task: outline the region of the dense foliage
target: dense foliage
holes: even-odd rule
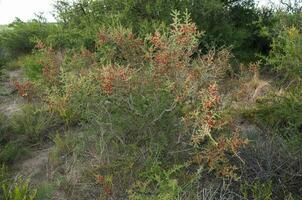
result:
[[[172,22],[170,16],[171,10],[183,10],[187,9],[199,29],[204,31],[208,34],[201,38],[201,43],[200,48],[206,50],[215,46],[219,47],[224,46],[232,46],[235,53],[243,59],[252,60],[256,53],[267,53],[269,46],[269,40],[265,36],[261,35],[261,27],[269,25],[272,12],[268,9],[261,10],[257,8],[253,0],[235,0],[231,1],[219,0],[185,0],[161,1],[163,0],[151,1],[129,0],[116,1],[114,0],[96,1],[88,0],[74,3],[68,3],[68,1],[59,1],[57,7],[58,15],[63,22],[65,26],[75,28],[81,32],[86,32],[85,37],[89,36],[91,32],[95,32],[99,26],[114,26],[118,23],[126,27],[131,27],[135,34],[144,35],[154,31],[159,26],[167,27]]]
[[[302,175],[302,149],[301,84],[302,70],[301,66],[302,28],[299,4],[289,4],[282,0],[285,9],[259,8],[253,0],[145,0],[88,0],[71,2],[60,0],[55,5],[58,22],[54,24],[47,23],[42,17],[28,22],[17,20],[9,26],[0,29],[0,162],[3,166],[0,170],[0,194],[6,199],[128,199],[138,200],[151,199],[171,200],[178,199],[249,199],[264,200],[278,199],[295,200],[301,199]],[[31,161],[38,174],[27,172]],[[46,158],[46,166],[38,167]],[[19,77],[10,77],[20,71]],[[16,102],[21,102],[22,106],[16,107]]]

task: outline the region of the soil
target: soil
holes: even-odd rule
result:
[[[50,180],[50,175],[49,154],[51,146],[46,144],[45,146],[38,149],[29,153],[29,155],[24,156],[24,159],[15,164],[12,168],[14,172],[15,176],[22,176],[28,178],[30,178],[30,182],[33,186],[38,187],[42,184]],[[9,118],[15,114],[21,111],[22,107],[26,102],[23,98],[19,96],[17,91],[14,86],[14,81],[22,82],[24,79],[23,71],[20,69],[11,71],[7,71],[5,75],[1,77],[0,82],[0,113],[2,113]],[[51,199],[62,200],[66,199],[64,192],[57,190],[53,194]]]

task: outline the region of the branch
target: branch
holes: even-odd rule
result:
[[[177,103],[175,101],[171,106],[170,108],[166,109],[156,118],[150,123],[153,124],[160,120],[165,113],[170,112],[173,110],[174,110],[175,106],[176,108]]]

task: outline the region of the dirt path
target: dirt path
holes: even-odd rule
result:
[[[41,184],[49,182],[50,178],[49,154],[51,147],[50,145],[45,145],[44,147],[35,150],[26,155],[24,159],[19,161],[15,163],[12,167],[15,172],[15,176],[22,176],[30,179],[32,185],[38,188]],[[22,82],[24,79],[23,71],[19,68],[18,70],[8,71],[0,79],[0,112],[7,116],[8,121],[14,114],[21,111],[22,107],[27,102],[19,96],[14,86],[14,81],[18,81]],[[64,193],[55,190],[53,196],[46,199],[57,199],[62,200],[66,199]]]
[[[47,181],[49,177],[48,157],[49,153],[49,149],[45,149],[34,152],[32,152],[29,158],[25,160],[18,166],[20,175],[31,178],[31,182],[33,185],[37,185],[42,182]]]
[[[13,84],[15,80],[22,80],[23,75],[22,70],[18,69],[20,70],[8,71],[7,73],[2,79],[1,83],[0,84],[0,112],[9,117],[13,115],[15,113],[21,110],[22,105],[26,102],[20,97],[19,97]]]

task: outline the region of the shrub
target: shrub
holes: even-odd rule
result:
[[[79,76],[71,72],[72,73],[65,73],[60,81],[62,83],[59,87],[57,86],[52,87],[43,99],[48,107],[49,111],[59,115],[67,124],[75,124],[80,121],[86,122],[88,112],[96,106],[97,100],[101,100],[103,98],[98,96],[99,86],[96,81],[91,75],[78,77]]]
[[[286,92],[283,95],[269,96],[265,98],[258,102],[255,110],[251,114],[259,123],[265,127],[268,127],[275,131],[279,134],[285,137],[291,137],[297,134],[300,134],[302,126],[301,122],[302,118],[300,113],[302,112],[301,107],[301,91],[297,88],[292,91]]]
[[[0,70],[4,64],[5,65],[8,61],[8,58],[7,60],[8,56],[7,53],[2,46],[1,48],[0,46]]]
[[[4,138],[8,128],[8,124],[7,121],[8,123],[8,118],[2,113],[0,113],[0,136],[1,140]]]
[[[101,61],[101,62],[106,63],[113,63],[123,65],[131,65],[132,68],[138,68],[143,65],[145,54],[146,48],[142,39],[135,37],[131,30],[120,27],[115,28],[110,28],[100,31],[98,37],[98,42],[97,55]]]
[[[299,30],[293,26],[282,31],[277,37],[273,39],[272,49],[270,53],[268,58],[268,62],[273,68],[275,70],[280,73],[281,76],[287,80],[301,80],[302,74],[302,69],[300,64],[302,59],[301,56],[302,36]]]
[[[42,45],[39,51],[44,53],[42,76],[40,80],[32,83],[41,90],[39,95],[51,113],[60,116],[67,126],[75,125],[82,128],[80,132],[72,135],[68,132],[55,138],[55,146],[51,155],[53,164],[64,169],[59,174],[65,177],[62,187],[70,194],[75,196],[83,190],[86,198],[93,196],[105,195],[118,199],[127,198],[126,191],[139,179],[151,188],[144,197],[149,198],[165,198],[172,199],[177,197],[181,191],[183,180],[175,180],[171,177],[174,172],[174,166],[186,165],[178,171],[184,174],[185,169],[191,169],[196,177],[200,176],[199,170],[204,169],[204,173],[208,172],[222,178],[236,179],[236,167],[237,153],[247,142],[236,134],[229,123],[224,120],[221,114],[223,109],[221,105],[222,98],[217,87],[226,77],[230,66],[229,61],[232,55],[226,50],[212,51],[205,55],[198,55],[199,37],[202,35],[191,21],[188,12],[182,19],[179,12],[174,12],[173,23],[168,31],[159,30],[144,39],[138,38],[128,30],[116,29],[100,32],[96,54],[84,49],[80,54],[75,51],[61,54],[60,60],[55,57],[59,54],[53,50]],[[87,187],[79,188],[79,183],[95,178],[95,174],[106,177],[111,181],[102,186],[101,190]],[[150,170],[149,176],[155,180],[149,183],[146,177],[140,179],[138,174]],[[133,198],[141,198],[140,190],[148,189],[134,187]],[[64,170],[66,166],[70,166],[77,175],[76,180],[71,172]],[[149,165],[156,161],[160,163],[151,170]],[[80,55],[78,59],[72,59],[74,56]],[[159,174],[162,168],[166,173]],[[211,156],[217,158],[212,162]],[[189,149],[183,152],[183,148]],[[63,158],[67,162],[61,162]]]
[[[52,115],[48,113],[44,110],[36,106],[29,105],[25,105],[20,113],[15,113],[17,114],[13,115],[11,120],[10,121],[10,125],[13,132],[20,135],[23,135],[28,138],[27,141],[34,142],[40,141],[41,140],[47,136],[47,131],[48,133],[51,129],[51,128],[56,126],[57,124],[56,118]]]
[[[231,1],[215,0],[194,1],[192,0],[185,1],[181,0],[168,1],[164,0],[150,1],[146,1],[142,2],[138,0],[124,1],[123,4],[114,0],[109,0],[105,1],[87,1],[83,2],[79,1],[72,2],[58,1],[56,5],[58,17],[64,24],[64,28],[72,32],[76,31],[82,34],[82,38],[91,38],[95,41],[94,33],[102,26],[114,27],[119,25],[133,29],[134,35],[139,35],[143,37],[153,32],[160,26],[167,28],[172,21],[170,15],[171,9],[184,10],[188,10],[192,15],[193,20],[197,23],[197,27],[206,31],[208,34],[201,38],[201,42],[200,49],[207,50],[214,45],[217,47],[228,46],[233,46],[235,52],[241,57],[251,60],[255,53],[267,51],[270,40],[266,37],[262,37],[260,32],[262,28],[269,26],[272,19],[272,12],[269,8],[261,10],[257,8],[256,3],[252,0],[235,0]],[[248,59],[246,53],[250,56]]]
[[[22,156],[22,154],[26,153],[26,149],[23,145],[22,141],[20,140],[15,140],[14,136],[12,136],[9,124],[9,121],[8,117],[1,113],[0,114],[0,145],[1,143],[0,150],[0,163],[11,163]]]
[[[275,136],[273,137],[265,135],[261,132],[255,132],[253,131],[248,133],[250,141],[250,145],[246,148],[241,150],[240,155],[244,162],[240,167],[241,175],[241,183],[246,187],[248,194],[248,198],[252,198],[250,195],[258,196],[264,198],[278,199],[279,198],[284,199],[290,195],[297,199],[301,199],[301,194],[299,190],[301,187],[301,172],[299,169],[301,166],[301,150],[297,149],[293,150],[288,147],[286,139],[279,136]]]
[[[53,28],[53,24],[48,24],[42,20],[38,19],[25,23],[18,19],[10,25],[10,29],[6,29],[0,32],[1,48],[7,53],[9,57],[14,58],[25,53],[28,53],[32,51],[35,45],[35,41],[39,39],[44,41]]]
[[[42,69],[43,67],[41,61],[44,57],[41,53],[33,53],[35,54],[30,54],[19,58],[17,62],[19,66],[20,66],[24,69],[25,73],[29,80],[36,80],[42,77]]]
[[[27,149],[24,145],[23,141],[21,140],[10,140],[12,141],[8,141],[2,142],[0,150],[0,163],[10,164],[19,159],[26,154],[28,150]]]
[[[95,35],[91,36],[91,34],[87,34],[86,30],[80,29],[66,28],[65,26],[61,24],[57,24],[55,30],[50,33],[44,41],[48,46],[56,50],[61,51],[65,50],[66,49],[78,49],[81,47],[86,48],[90,50],[94,50],[95,48]],[[88,30],[91,27],[87,27]]]
[[[150,199],[168,200],[177,199],[181,193],[182,189],[179,185],[178,180],[171,177],[180,170],[184,166],[174,166],[168,170],[162,169],[159,163],[154,163],[147,171],[141,174],[141,177],[146,181],[137,181],[128,192],[129,199],[134,200]]]

